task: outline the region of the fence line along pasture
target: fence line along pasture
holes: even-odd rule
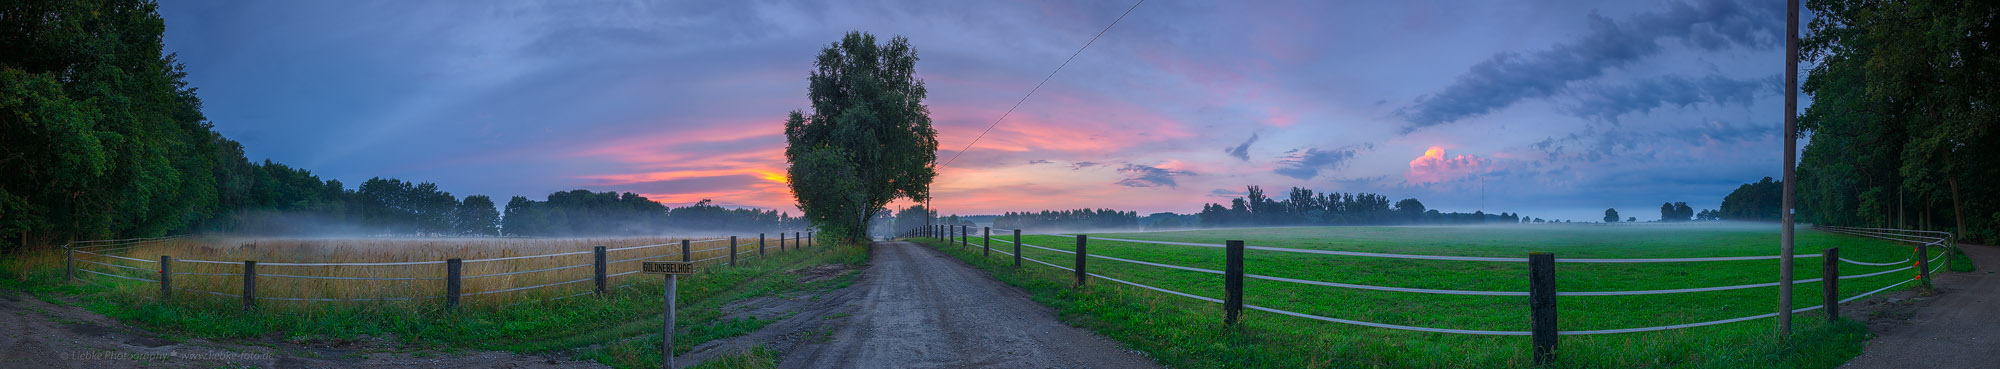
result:
[[[609,273],[613,265],[638,261],[684,261],[712,265],[736,265],[740,259],[813,246],[815,232],[781,232],[774,246],[761,234],[747,243],[735,236],[610,248],[595,245],[591,250],[484,258],[381,262],[275,262],[207,260],[160,255],[157,260],[127,256],[134,250],[185,240],[186,236],[75,242],[65,245],[65,279],[112,287],[98,281],[137,281],[159,285],[159,298],[171,298],[176,291],[243,299],[246,310],[259,301],[336,302],[446,300],[447,307],[455,307],[460,297],[526,292],[596,281],[593,290],[542,299],[553,300],[609,291],[607,279],[639,272],[634,264],[631,271]],[[257,285],[260,278],[275,282],[288,280],[333,283],[377,282],[392,283],[367,291],[368,296],[272,296],[268,285],[260,294]],[[569,279],[552,273],[591,267],[597,267],[581,279]],[[497,282],[484,282],[492,287],[475,290],[465,288],[465,281],[494,279],[509,276]],[[464,265],[483,262],[480,273],[465,273]],[[258,273],[258,266],[282,268],[280,273]],[[607,261],[607,253],[635,254]],[[197,268],[192,271],[174,271],[176,265]],[[206,280],[180,281],[177,277],[200,277]],[[661,247],[666,252],[637,254]],[[232,283],[241,283],[241,288],[231,292]],[[335,288],[330,285],[318,285],[323,290]],[[718,243],[723,246],[695,249]],[[445,270],[430,269],[443,265]]]
[[[1021,247],[1077,256],[1073,268],[1029,258],[1030,262],[1077,273],[1076,285],[1081,286],[1086,276],[1206,302],[1225,304],[1226,320],[1232,324],[1242,308],[1308,319],[1379,328],[1450,334],[1536,336],[1536,345],[1554,347],[1555,336],[1613,334],[1658,331],[1717,325],[1774,317],[1777,313],[1672,325],[1615,329],[1562,331],[1555,328],[1554,296],[1614,296],[1670,294],[1776,287],[1777,282],[1722,286],[1630,291],[1556,291],[1552,275],[1554,263],[1666,263],[1771,260],[1781,256],[1624,259],[1556,259],[1547,254],[1545,263],[1532,262],[1537,256],[1512,258],[1395,254],[1248,246],[1239,241],[1216,244],[1095,237],[1094,240],[1177,246],[1224,248],[1230,271],[1167,264],[1090,254],[1085,246],[1092,238],[1082,235],[1044,234],[1037,235],[1077,238],[1078,245],[1074,251],[1029,244],[1020,241],[1021,230],[1015,228],[1012,240],[996,239],[1003,243],[1015,245],[1015,252],[997,251],[1014,258],[1017,267],[1024,258],[1020,253]],[[1473,330],[1411,326],[1335,318],[1242,303],[1242,278],[1342,288],[1397,292],[1434,294],[1529,297],[1534,300],[1536,295],[1547,294],[1546,303],[1531,303],[1531,331]],[[1530,262],[1531,275],[1549,275],[1546,280],[1531,278],[1530,291],[1474,291],[1377,286],[1248,274],[1242,271],[1241,250],[1251,250],[1374,258],[1490,262]],[[1920,273],[1912,279],[1842,299],[1829,285],[1821,305],[1792,310],[1802,312],[1835,306],[1913,282],[1928,283],[1927,275],[1945,266],[1933,266],[1938,259],[1949,260],[1943,252],[1931,258],[1926,247],[1950,244],[1952,236],[1945,232],[1824,227],[1814,227],[1834,233],[1914,243],[1916,247],[1912,256],[1902,261],[1885,263],[1861,262],[1838,257],[1836,248],[1826,250],[1822,255],[1799,255],[1795,258],[1821,257],[1830,280],[1825,277],[1799,280],[1793,283],[1810,283],[1865,278],[1916,270]],[[1090,258],[1225,276],[1225,299],[1217,299],[1087,272],[1085,260]],[[972,230],[966,226],[934,225],[910,230],[903,237],[939,238],[969,248]],[[1915,265],[1864,274],[1840,275],[1836,266],[1841,263],[1865,266],[1902,265],[1918,259]],[[991,253],[992,228],[982,228],[981,245]],[[1837,310],[1829,309],[1829,315],[1837,318]]]

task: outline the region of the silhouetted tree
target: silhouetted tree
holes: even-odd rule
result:
[[[823,49],[814,62],[816,69],[809,75],[808,95],[811,111],[791,111],[785,125],[787,144],[785,152],[791,189],[805,215],[824,230],[823,234],[852,241],[864,240],[869,221],[894,199],[905,198],[921,203],[929,197],[928,187],[936,175],[937,137],[923,101],[927,93],[923,81],[913,76],[918,57],[906,38],[895,37],[880,45],[872,35],[851,31],[840,41]]]

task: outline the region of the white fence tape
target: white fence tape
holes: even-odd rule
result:
[[[1246,245],[1245,249],[1267,251],[1365,257],[1455,261],[1514,262],[1527,262],[1527,258],[1481,257],[1401,254],[1285,248]],[[1557,259],[1556,262],[1571,263],[1649,263],[1672,262],[1701,262],[1780,259],[1782,255],[1766,256],[1682,258],[1605,259]],[[1094,240],[1170,245],[1221,248],[1227,246],[1220,244],[1142,240],[1100,237],[1090,237]],[[1821,255],[1797,255],[1793,258],[1813,258]],[[1075,237],[1071,235],[1054,234],[1037,234],[1050,236]]]
[[[1246,308],[1296,317],[1354,325],[1401,330],[1440,333],[1484,335],[1530,335],[1528,331],[1471,330],[1422,327],[1369,322],[1329,317],[1246,304]],[[1339,287],[1406,292],[1474,295],[1527,296],[1528,292],[1471,291],[1419,289],[1345,284],[1246,274],[1246,277],[1279,281]],[[1630,333],[1689,328],[1723,324],[1774,317],[1776,312],[1759,315],[1685,324],[1635,328],[1594,330],[1558,331],[1559,335],[1584,335]],[[1776,282],[1744,285],[1667,290],[1558,292],[1557,296],[1605,296],[1699,292],[1777,286]],[[1094,273],[1085,273],[1091,276],[1149,290],[1215,303],[1220,300],[1109,277]],[[1094,255],[1090,256],[1145,265],[1217,274],[1221,272],[1208,269],[1185,267]],[[1909,283],[1910,279],[1841,300],[1845,303]],[[1866,274],[1842,276],[1838,279],[1865,278],[1913,269],[1912,266]],[[1627,262],[1606,260],[1647,260],[1645,262],[1678,262],[1682,259],[1582,259],[1598,262]],[[1024,257],[1028,261],[1072,272],[1076,269]],[[1074,252],[1020,243],[1021,246],[1069,254]],[[1686,258],[1713,260],[1754,260],[1737,257],[1733,258]],[[1165,243],[1208,247],[1221,245],[1184,243]],[[1825,307],[1821,305],[1793,310],[1803,312]],[[1794,281],[1800,283],[1820,282],[1821,278]],[[1163,243],[1159,242],[1134,240],[1126,242]],[[1126,241],[1118,239],[1098,238],[1103,240]],[[1942,258],[1942,253],[1928,262]],[[1001,254],[1014,255],[1001,250]],[[1014,243],[1007,240],[999,240],[1006,243]],[[1769,257],[1747,257],[1761,259]]]
[[[1499,296],[1528,296],[1529,292],[1519,291],[1487,291],[1436,289],[1378,286],[1309,280],[1251,274],[1246,273],[1244,277],[1258,279],[1332,287],[1395,292],[1460,295]],[[1610,296],[1666,294],[1719,291],[1778,286],[1777,282],[1710,287],[1675,289],[1623,291],[1588,291],[1558,292],[1557,296]],[[1091,257],[1159,267],[1223,275],[1224,271],[1147,262],[1099,255],[1086,255]],[[1843,276],[1841,279],[1861,278],[1885,274],[1912,268],[1906,267],[1897,269],[1862,275]],[[1073,251],[1055,249],[1022,243],[1022,246],[1068,254],[1073,254]],[[1795,280],[1795,283],[1811,283],[1820,282],[1819,278]],[[1011,244],[1011,241],[996,238],[992,240]],[[1879,265],[1897,265],[1899,262]]]

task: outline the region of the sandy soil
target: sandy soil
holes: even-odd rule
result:
[[[261,345],[242,345],[195,339],[178,342],[79,308],[55,304],[11,291],[0,290],[0,368],[204,368],[252,366],[262,368],[541,368],[602,367],[598,364],[499,352],[482,352],[456,355],[405,353],[385,353],[393,344],[385,340],[308,344],[294,344],[280,341]]]
[[[1969,273],[1940,272],[1933,275],[1936,292],[1927,297],[1904,292],[1871,301],[1860,310],[1867,312],[1869,328],[1879,336],[1870,341],[1863,354],[1847,363],[1843,368],[2000,368],[2000,273],[2000,247],[1963,244],[1961,246],[1976,265],[1976,271]]]
[[[778,352],[784,368],[955,368],[978,367],[1038,368],[1159,368],[1151,359],[1089,331],[1060,323],[1053,310],[1032,301],[1025,292],[992,279],[984,272],[930,248],[906,242],[876,242],[871,249],[872,261],[861,278],[852,286],[806,298],[795,296],[768,300],[755,304],[796,313],[751,335],[699,347],[687,358],[705,358],[758,344]],[[759,314],[779,314],[776,310]]]

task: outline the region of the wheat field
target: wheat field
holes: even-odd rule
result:
[[[594,291],[594,247],[604,246],[608,289],[634,277],[653,277],[636,273],[642,261],[681,261],[683,239],[691,246],[690,258],[704,267],[729,263],[729,237],[477,238],[268,238],[195,236],[137,242],[76,245],[73,255],[78,278],[96,284],[116,283],[124,294],[159,294],[158,285],[96,274],[103,273],[135,279],[159,280],[161,255],[172,257],[170,277],[176,298],[239,298],[244,289],[244,260],[257,261],[255,295],[260,306],[274,306],[361,302],[442,304],[447,291],[447,259],[461,258],[462,304],[491,305],[566,297]],[[737,260],[751,260],[760,255],[756,234],[737,239]],[[779,237],[767,237],[762,253],[781,252]],[[784,251],[797,247],[796,240],[785,240]],[[374,265],[298,265],[303,264],[348,264],[367,263]]]

